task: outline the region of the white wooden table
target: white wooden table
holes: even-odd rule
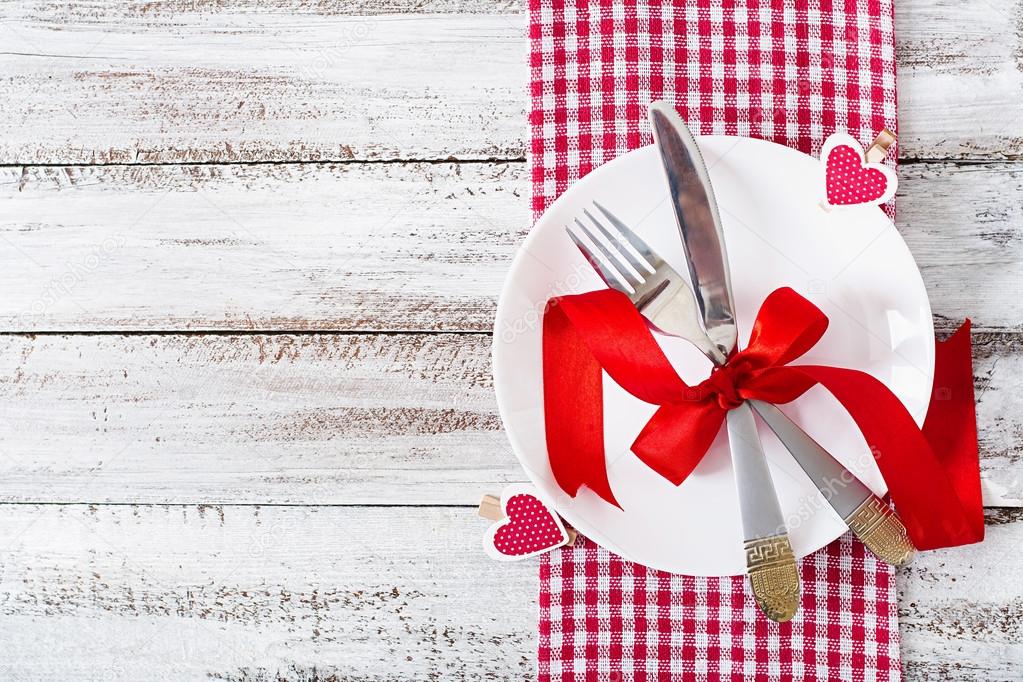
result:
[[[528,226],[526,20],[518,0],[410,0],[315,2],[134,2],[25,0],[0,6],[0,680],[229,680],[233,682],[530,678],[535,674],[536,565],[494,565],[479,550],[478,497],[522,477],[497,417],[489,368],[490,327],[500,281]],[[1023,397],[1023,14],[1022,0],[899,0],[897,21],[902,157],[899,227],[921,264],[940,329],[949,330],[967,313],[974,318],[982,466],[989,525],[985,544],[925,555],[898,577],[905,672],[909,680],[1023,679]]]

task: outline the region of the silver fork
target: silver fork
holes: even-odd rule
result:
[[[575,225],[590,241],[603,257],[603,262],[570,228],[566,231],[594,269],[607,285],[628,295],[633,304],[654,327],[667,335],[685,338],[695,345],[716,365],[723,364],[726,359],[720,349],[707,336],[703,329],[695,297],[686,280],[662,259],[629,228],[595,200],[594,205],[618,231],[625,241],[614,235],[587,209],[583,210],[584,215],[615,249],[613,253],[579,218],[574,219]]]
[[[613,233],[587,209],[584,214],[611,247],[606,246],[583,221],[576,219],[575,225],[597,249],[601,258],[569,228],[568,234],[598,274],[609,286],[625,293],[652,325],[664,334],[688,339],[717,366],[724,362],[721,351],[707,336],[702,327],[695,297],[686,279],[663,260],[632,230],[600,204],[593,202],[596,208],[618,233]],[[875,495],[818,443],[774,405],[763,401],[751,400],[752,407],[765,421],[832,507],[856,536],[880,559],[896,566],[908,564],[915,557],[915,550],[901,521],[886,503]]]

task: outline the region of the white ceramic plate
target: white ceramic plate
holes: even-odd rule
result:
[[[559,198],[536,224],[515,259],[498,306],[493,354],[497,402],[513,448],[533,483],[539,487],[567,521],[591,539],[626,558],[654,568],[691,575],[733,575],[745,572],[739,512],[726,437],[723,430],[695,472],[678,488],[642,464],[628,448],[656,407],[633,398],[604,375],[606,461],[611,485],[623,509],[617,509],[584,487],[574,500],[559,489],[550,470],[545,446],[541,364],[541,320],[545,302],[552,296],[590,291],[604,286],[566,235],[565,226],[595,199],[628,224],[680,272],[687,272],[659,159],[653,146],[633,151],[595,170]],[[760,303],[773,289],[788,285],[814,302],[831,320],[825,337],[795,364],[826,364],[862,369],[887,384],[921,424],[933,383],[934,344],[931,313],[922,278],[908,249],[889,219],[875,205],[821,209],[822,171],[818,160],[782,146],[749,138],[705,137],[698,140],[707,162],[723,222],[737,310],[740,344],[744,346]],[[763,423],[760,430],[795,554],[804,557],[844,533],[846,527]],[[867,445],[849,416],[825,389],[817,387],[782,409],[880,495],[886,490]],[[683,379],[694,384],[707,376],[710,364],[683,340],[657,338]]]

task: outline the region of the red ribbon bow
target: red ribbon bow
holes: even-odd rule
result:
[[[647,466],[679,486],[699,463],[719,431],[727,411],[752,398],[782,405],[793,400],[818,383],[828,389],[851,415],[867,441],[913,542],[921,550],[972,543],[983,539],[983,512],[980,489],[968,320],[950,339],[936,345],[935,392],[922,431],[896,396],[881,382],[862,371],[817,365],[788,365],[815,345],[827,329],[828,319],[821,310],[790,288],[775,290],[761,305],[748,346],[696,386],[688,386],[671,367],[644,320],[625,295],[611,289],[551,299],[543,319],[543,373],[545,424],[550,465],[560,488],[574,497],[583,485],[617,507],[605,468],[601,369],[633,396],[659,407],[634,442],[632,450]]]

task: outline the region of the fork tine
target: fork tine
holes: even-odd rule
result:
[[[604,225],[586,209],[582,209],[584,214],[608,240],[615,248],[618,253],[627,261],[641,278],[644,278],[644,270],[654,275],[655,269],[642,257],[637,257],[633,252],[623,241],[621,235],[611,233]]]
[[[593,203],[625,238],[634,249],[655,269],[659,267],[663,264],[663,260],[632,230],[597,201],[593,201]]]
[[[614,240],[610,240],[614,248],[610,250],[580,219],[575,219],[575,223],[578,229],[582,231],[609,263],[614,266],[615,270],[624,276],[624,281],[631,286],[635,287],[643,283],[644,279],[641,272],[633,273],[618,252],[620,248]]]
[[[573,232],[566,226],[565,231],[582,253],[586,259],[608,287],[618,290],[629,295],[634,292],[616,269],[603,263],[597,255]]]

